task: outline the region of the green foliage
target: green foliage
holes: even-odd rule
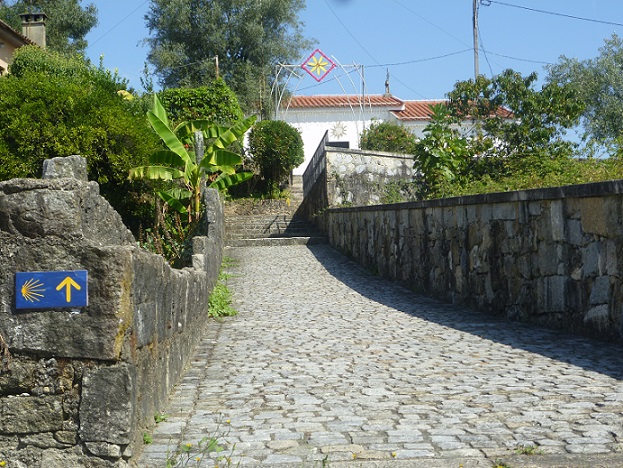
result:
[[[153,152],[149,159],[151,165],[132,168],[129,172],[129,179],[146,179],[178,182],[167,189],[157,190],[157,195],[169,206],[184,217],[184,221],[192,224],[199,220],[201,212],[201,191],[206,177],[210,180],[209,187],[224,190],[251,177],[253,173],[236,173],[236,167],[242,163],[242,156],[225,149],[242,138],[244,134],[254,123],[256,117],[251,117],[241,121],[229,128],[217,126],[206,120],[183,122],[174,128],[170,126],[167,114],[158,97],[154,94],[154,107],[147,114],[148,120],[153,129],[163,142],[166,149]],[[194,148],[196,132],[200,132],[208,143],[203,157],[198,163]]]
[[[152,218],[142,202],[145,188],[143,184],[133,186],[126,180],[129,168],[145,163],[149,154],[156,148],[157,142],[135,102],[123,99],[117,91],[125,88],[125,83],[106,70],[89,65],[78,57],[64,57],[57,53],[29,45],[18,50],[8,76],[0,80],[0,180],[18,177],[39,177],[44,159],[80,154],[87,159],[89,179],[99,182],[101,193],[121,215],[125,223],[136,232],[140,221]]]
[[[620,147],[618,140],[623,134],[623,98],[623,76],[621,72],[623,65],[623,41],[618,35],[614,34],[604,41],[604,46],[599,49],[599,55],[593,59],[589,59],[581,61],[575,58],[561,57],[560,62],[549,67],[548,81],[551,83],[568,85],[577,92],[581,101],[585,106],[582,116],[582,122],[584,126],[583,140],[600,145]]]
[[[433,115],[433,120],[427,129],[428,134],[417,146],[417,160],[426,182],[422,194],[427,197],[435,197],[487,191],[508,190],[541,186],[559,181],[563,178],[569,179],[574,167],[572,156],[577,145],[563,138],[566,130],[577,124],[583,106],[577,99],[577,93],[569,86],[549,82],[539,90],[534,89],[536,74],[524,77],[510,69],[491,79],[481,76],[474,80],[458,82],[450,93],[449,116]]]
[[[226,285],[220,282],[215,285],[209,299],[209,316],[216,318],[228,316],[233,316],[238,313],[231,305],[231,294]]]
[[[146,17],[147,25],[150,31],[148,61],[155,69],[164,88],[201,86],[219,76],[223,77],[238,97],[245,111],[259,112],[263,116],[269,115],[271,82],[275,63],[291,63],[301,57],[301,51],[312,45],[302,37],[302,25],[297,16],[304,7],[304,0],[257,1],[253,0],[215,0],[208,2],[199,2],[192,0],[152,0]],[[218,57],[218,74],[215,57]]]
[[[167,453],[166,468],[178,468],[190,466],[196,467],[205,466],[226,466],[228,467],[232,465],[232,457],[236,447],[234,443],[226,454],[225,442],[220,441],[226,439],[230,432],[229,427],[222,429],[220,420],[215,430],[210,434],[201,438],[196,444],[182,442],[176,451]],[[231,421],[227,420],[225,424],[229,425]]]
[[[139,227],[138,238],[139,245],[150,252],[158,254],[164,257],[170,265],[176,268],[182,268],[191,265],[192,247],[192,237],[196,232],[198,224],[190,225],[187,223],[183,223],[178,212],[169,213],[166,203],[163,207],[161,202],[157,199],[155,205],[155,216],[153,227],[145,229]]]
[[[209,298],[209,307],[208,314],[210,317],[217,318],[237,315],[238,311],[232,307],[232,298],[231,293],[227,286],[226,281],[231,275],[225,272],[227,269],[236,263],[236,261],[229,257],[224,257],[222,263],[217,283],[214,288]]]
[[[365,150],[382,151],[406,154],[413,154],[416,138],[410,131],[403,126],[392,122],[381,122],[377,121],[372,123],[370,127],[362,132],[360,139],[360,147]]]
[[[286,180],[291,170],[304,162],[303,142],[300,133],[294,127],[283,121],[276,121],[266,120],[257,123],[251,131],[249,139],[249,148],[254,162],[257,166],[267,183],[270,192],[278,192],[279,184]]]
[[[153,439],[152,435],[147,432],[144,432],[143,435],[143,443],[146,445],[153,443]]]
[[[574,145],[563,138],[566,130],[577,124],[583,107],[577,98],[577,94],[571,87],[552,83],[545,84],[541,90],[534,90],[534,84],[538,78],[535,72],[523,78],[519,73],[512,70],[506,70],[491,80],[481,75],[476,81],[470,80],[456,83],[454,90],[449,93],[451,111],[458,118],[468,117],[476,123],[470,131],[499,157],[522,158],[532,155],[538,158],[547,158],[568,157],[573,153]],[[481,152],[473,154],[482,156]]]
[[[84,53],[87,46],[86,36],[97,23],[97,9],[94,3],[82,7],[80,0],[39,0],[34,4],[49,17],[46,21],[46,44],[48,49],[66,54]],[[21,32],[21,19],[18,14],[26,12],[32,2],[23,0],[0,2],[0,18],[16,30]]]
[[[165,414],[157,412],[157,413],[154,414],[154,420],[156,424],[158,424],[162,422],[166,422],[168,418],[169,417]]]
[[[446,105],[442,104],[431,106],[431,121],[424,130],[425,137],[415,144],[414,150],[415,158],[415,169],[422,175],[420,193],[424,196],[428,193],[438,191],[442,180],[451,182],[458,178],[462,171],[467,165],[469,158],[466,141],[452,125],[456,123],[456,119],[452,118]]]
[[[202,86],[195,88],[175,88],[165,90],[159,93],[159,98],[171,121],[178,122],[192,120],[207,120],[220,125],[230,124],[243,118],[243,114],[236,96],[221,77],[214,80],[207,86]]]

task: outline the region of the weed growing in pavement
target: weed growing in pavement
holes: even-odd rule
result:
[[[493,468],[512,468],[511,466],[500,460],[496,460],[493,464]]]
[[[143,443],[146,445],[150,444],[153,442],[152,435],[147,432],[144,432],[143,435]]]
[[[209,466],[214,466],[215,468],[232,466],[232,457],[237,444],[233,444],[230,450],[226,453],[227,450],[221,441],[229,435],[229,429],[222,430],[220,421],[215,430],[210,434],[202,438],[195,444],[182,442],[179,448],[174,452],[167,453],[166,468],[178,468],[190,466],[201,467],[205,462]],[[229,419],[224,423],[229,424]]]
[[[209,306],[208,315],[212,317],[217,318],[236,315],[239,312],[231,306],[232,299],[230,290],[227,287],[226,282],[232,275],[224,272],[225,269],[235,264],[236,260],[229,257],[224,257],[223,260],[217,283],[214,288],[209,298]]]
[[[167,421],[167,415],[163,413],[156,412],[154,415],[154,420],[156,424]]]
[[[515,453],[521,455],[531,455],[542,454],[542,451],[535,446],[533,445],[528,445],[522,444],[515,448]]]

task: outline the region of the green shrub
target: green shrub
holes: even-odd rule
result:
[[[416,141],[415,136],[407,129],[401,125],[390,122],[386,122],[374,121],[369,128],[363,131],[360,137],[360,148],[364,150],[392,152],[406,154],[413,154]]]
[[[300,132],[284,121],[273,121],[265,120],[256,124],[251,131],[249,139],[249,146],[254,163],[267,183],[268,190],[272,192],[276,191],[280,183],[286,180],[291,170],[304,162],[303,144]]]
[[[175,124],[183,121],[200,120],[208,120],[217,124],[227,125],[240,120],[244,117],[237,98],[222,78],[218,78],[208,85],[196,88],[175,88],[165,90],[159,93],[159,98],[169,117]]]
[[[149,223],[152,216],[149,204],[144,203],[145,184],[132,184],[127,179],[129,168],[146,163],[149,154],[158,146],[158,140],[149,127],[140,106],[134,101],[125,99],[116,92],[125,88],[125,83],[114,74],[88,64],[78,57],[67,57],[35,47],[23,47],[16,54],[8,76],[0,79],[0,180],[18,177],[40,177],[44,159],[80,154],[87,159],[89,179],[99,182],[101,193],[123,217],[125,223],[136,232],[141,221]]]

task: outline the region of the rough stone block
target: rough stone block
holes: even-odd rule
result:
[[[590,305],[604,304],[608,302],[610,298],[611,284],[609,276],[600,276],[594,279],[590,292]]]
[[[44,161],[42,178],[45,179],[68,178],[72,178],[84,181],[88,181],[87,172],[87,163],[86,159],[78,155],[74,155],[67,157],[60,157],[49,159]]]
[[[606,237],[608,235],[606,211],[603,197],[592,197],[590,198],[585,198],[580,201],[580,207],[582,228],[585,233],[593,234]]]
[[[62,401],[60,396],[47,396],[43,397],[21,396],[21,397],[0,398],[0,433],[7,434],[27,434],[58,431],[62,429],[63,418],[62,405]]]
[[[106,442],[111,444],[126,445],[132,442],[135,426],[134,412],[135,404],[135,398],[134,377],[127,365],[116,365],[112,366],[85,370],[83,379],[82,400],[80,407],[80,428],[79,433],[81,440],[89,442]]]

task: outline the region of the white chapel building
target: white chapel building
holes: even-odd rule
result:
[[[388,121],[403,125],[418,137],[422,137],[424,129],[429,122],[431,113],[430,106],[448,101],[441,100],[429,100],[405,101],[386,93],[382,95],[339,95],[293,96],[283,102],[276,117],[279,120],[284,120],[300,131],[304,145],[305,159],[304,163],[293,171],[294,175],[302,175],[327,131],[330,143],[336,146],[358,149],[361,132],[370,126],[373,121]]]

